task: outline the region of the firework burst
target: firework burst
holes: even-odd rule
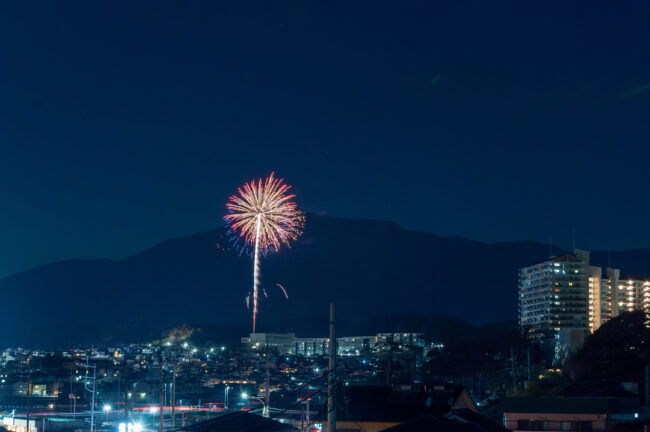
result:
[[[254,262],[253,305],[253,332],[255,332],[256,320],[258,309],[258,294],[260,271],[260,256],[279,250],[282,245],[289,246],[291,241],[295,240],[301,235],[304,224],[304,215],[298,208],[294,201],[295,195],[289,193],[291,186],[284,183],[283,179],[277,179],[272,172],[266,179],[248,182],[238,189],[238,194],[230,197],[226,205],[228,213],[224,218],[230,236],[240,253],[246,251],[251,253]]]

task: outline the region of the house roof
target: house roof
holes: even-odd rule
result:
[[[404,422],[392,427],[382,430],[382,432],[452,432],[486,432],[476,425],[471,423],[464,423],[442,419],[430,414],[426,414]]]
[[[290,425],[286,424],[248,412],[237,412],[231,413],[205,421],[186,426],[181,429],[182,431],[195,432],[263,432],[267,431],[276,432],[297,432],[298,429]]]
[[[460,410],[454,410],[444,416],[444,418],[461,422],[470,423],[478,427],[486,432],[509,432],[511,431],[498,423],[481,414],[469,409],[462,409]]]
[[[619,382],[605,381],[576,381],[569,384],[556,394],[556,396],[569,397],[605,397],[628,398],[634,398],[639,396],[634,393],[624,389]]]
[[[443,415],[450,412],[453,405],[464,391],[462,386],[439,385],[441,386],[421,386],[415,391],[402,391],[386,386],[356,386],[344,387],[339,395],[337,393],[337,420],[342,421],[368,421],[401,422],[426,414]],[[327,409],[323,409],[320,415],[324,421]]]
[[[387,386],[353,386],[345,388],[342,397],[337,397],[337,420],[342,421],[384,421],[401,422],[422,415],[426,413],[424,394],[420,392],[410,392],[393,395],[392,389]]]
[[[638,398],[591,397],[523,397],[519,398],[509,398],[503,400],[503,409],[504,413],[547,413],[598,414],[619,414],[640,412],[642,407]]]

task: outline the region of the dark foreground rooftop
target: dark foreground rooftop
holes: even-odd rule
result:
[[[264,432],[268,431],[277,432],[298,432],[298,429],[292,426],[248,412],[236,412],[187,426],[181,429],[182,431],[195,432]]]

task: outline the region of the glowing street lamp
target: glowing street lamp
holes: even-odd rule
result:
[[[262,414],[264,417],[268,418],[270,417],[269,406],[267,405],[266,404],[264,400],[258,397],[252,396],[250,396],[245,392],[241,394],[243,400],[249,399],[248,398],[250,397],[257,400],[261,403],[263,407]]]

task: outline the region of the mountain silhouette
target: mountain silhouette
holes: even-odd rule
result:
[[[304,233],[292,246],[263,258],[261,265],[261,300],[257,331],[275,328],[280,321],[304,322],[327,315],[330,301],[336,302],[338,318],[347,322],[361,322],[382,314],[407,313],[452,315],[476,324],[517,319],[517,268],[548,258],[548,245],[531,241],[488,244],[457,237],[442,237],[429,233],[406,230],[394,223],[371,220],[356,220],[309,214]],[[22,344],[54,338],[62,342],[81,329],[90,335],[92,329],[137,328],[148,334],[185,323],[201,323],[213,326],[237,325],[238,330],[251,320],[244,300],[252,286],[252,259],[231,249],[224,229],[220,228],[166,241],[123,260],[74,260],[58,262],[15,274],[0,280],[4,309],[1,317],[0,344]],[[594,261],[604,265],[608,259],[624,273],[647,274],[648,249],[613,253],[595,252]],[[289,292],[287,299],[276,284],[281,284]],[[292,330],[301,333],[300,326]],[[554,254],[562,253],[555,247]]]

